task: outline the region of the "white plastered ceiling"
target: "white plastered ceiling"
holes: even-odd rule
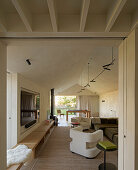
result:
[[[82,74],[82,85],[85,85],[87,82],[87,64],[90,58],[92,58],[90,66],[90,78],[93,78],[93,76],[97,75],[102,68],[102,65],[109,63],[111,61],[112,53],[112,45],[114,48],[114,55],[116,58],[115,65],[113,65],[111,71],[107,71],[100,77],[97,80],[93,85],[81,94],[97,94],[109,91],[117,90],[118,68],[118,59],[117,48],[121,41],[122,40],[110,39],[106,40],[84,39],[54,39],[40,40],[36,40],[6,40],[7,46],[8,46],[7,50],[8,60],[8,71],[15,73],[18,73],[31,80],[45,87],[50,88],[55,88],[57,94],[70,94],[72,95],[77,93],[80,89],[81,83],[80,78]],[[30,66],[26,63],[26,59],[30,59],[32,65]]]

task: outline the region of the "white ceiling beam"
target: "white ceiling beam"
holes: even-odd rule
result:
[[[118,39],[118,37],[123,38],[128,36],[129,34],[129,32],[30,32],[32,33],[28,32],[16,32],[16,35],[15,32],[11,32],[3,33],[5,32],[0,32],[0,37],[11,37],[13,38],[18,37],[22,38],[20,37],[28,37],[32,38],[37,37],[35,38],[39,37],[40,39],[40,37],[44,38],[49,37],[64,37],[62,38],[69,37],[73,37],[77,38],[77,37],[81,38],[79,37],[92,38],[109,38],[107,37],[113,38],[113,39],[117,37]],[[110,41],[109,42],[110,44]]]
[[[138,10],[136,10],[133,15],[132,17],[132,21],[130,22],[132,22],[131,31],[137,27],[138,27]]]
[[[23,22],[26,27],[26,28],[28,32],[32,32],[31,22],[32,22],[31,14],[25,6],[21,0],[12,0],[12,2],[15,7]]]
[[[83,0],[82,5],[81,15],[80,20],[80,31],[83,32],[84,32],[85,27],[88,13],[90,2],[90,0]]]
[[[116,2],[115,6],[113,3],[113,9],[112,7],[108,14],[107,19],[107,24],[105,30],[107,32],[109,32],[114,24],[119,15],[127,0],[120,0],[116,1]]]
[[[53,0],[47,0],[49,11],[52,25],[53,31],[56,32],[58,31],[57,20],[57,14],[55,5],[55,1]]]

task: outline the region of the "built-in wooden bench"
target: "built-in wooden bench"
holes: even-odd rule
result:
[[[13,165],[10,167],[6,169],[8,170],[20,170],[21,166],[22,168],[23,163],[17,165]]]
[[[24,145],[28,146],[28,148],[32,149],[33,153],[33,158],[35,158],[36,154],[35,156],[35,152],[38,145],[39,146],[42,142],[43,144],[47,135],[50,131],[50,130],[54,125],[54,121],[51,122],[47,125],[45,122],[45,120],[36,130],[31,133],[21,141],[15,146],[13,147],[15,147],[20,144],[24,144]],[[17,165],[13,165],[10,167],[6,169],[8,170],[18,170],[22,167],[23,163]]]

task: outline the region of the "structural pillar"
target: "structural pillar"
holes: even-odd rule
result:
[[[121,44],[119,48],[119,149],[118,168],[120,170],[138,170],[138,29],[134,29],[130,34]]]
[[[7,116],[6,109],[6,83],[7,67],[6,69],[7,65],[6,59],[7,57],[7,50],[6,45],[1,42],[0,43],[0,137],[1,135],[0,140],[0,170],[5,170],[6,168],[6,149],[7,151],[6,146],[6,114]]]

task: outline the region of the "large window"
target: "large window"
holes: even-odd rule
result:
[[[75,110],[77,106],[76,97],[77,96],[55,96],[55,114],[57,114],[57,110],[59,109],[63,112],[62,113],[66,114],[66,111],[69,110]]]

